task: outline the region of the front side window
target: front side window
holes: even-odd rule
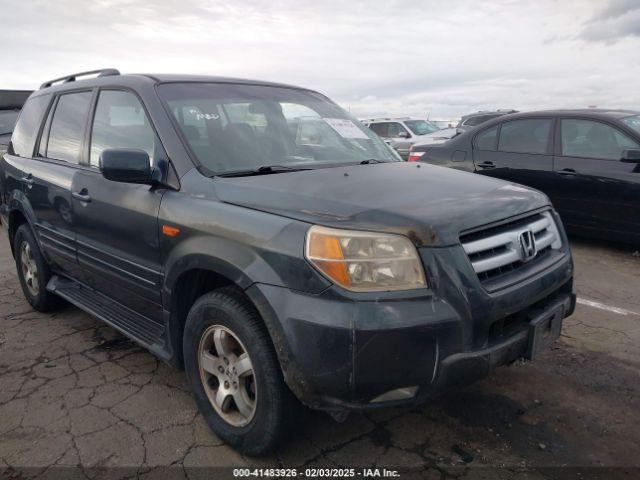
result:
[[[536,154],[544,154],[548,152],[552,123],[552,119],[525,119],[506,122],[501,126],[498,148],[498,150],[506,152]]]
[[[475,140],[475,146],[478,150],[482,150],[495,151],[496,149],[497,138],[498,126],[494,126],[478,134]]]
[[[200,83],[172,83],[160,85],[158,91],[172,113],[181,133],[200,164],[212,173],[220,174],[253,169],[269,165],[297,168],[313,168],[323,166],[360,163],[365,160],[398,161],[383,141],[338,106],[321,95],[311,91],[279,87],[253,85]]]
[[[374,123],[369,125],[369,128],[373,131],[379,136],[383,138],[388,138],[389,123],[385,122],[382,122],[378,123]]]
[[[76,164],[80,162],[82,139],[84,134],[86,121],[92,96],[92,92],[86,92],[72,93],[61,95],[56,106],[51,123],[49,136],[46,151],[46,157],[53,159],[60,160]]]
[[[150,124],[145,111],[138,98],[133,93],[125,91],[105,90],[100,92],[93,122],[90,153],[90,165],[99,167],[99,158],[104,149],[136,149],[145,151],[153,160],[155,138],[155,134]],[[194,125],[188,125],[192,128],[198,128]]]
[[[51,95],[43,95],[30,98],[25,104],[20,114],[11,138],[11,150],[13,154],[23,157],[32,157],[34,146],[36,141],[37,133],[41,124],[42,118],[51,98]]]
[[[589,120],[571,119],[561,119],[561,133],[562,155],[568,156],[617,160],[621,158],[623,149],[639,148],[638,143],[616,129],[604,123]]]
[[[391,122],[393,123],[389,123],[388,136],[390,138],[396,138],[400,137],[402,133],[408,133],[407,131],[400,123],[396,122]]]
[[[425,135],[440,130],[437,126],[429,122],[422,120],[409,120],[404,122],[407,127],[416,135]]]

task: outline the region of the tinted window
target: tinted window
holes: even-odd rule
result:
[[[14,130],[11,141],[12,145],[12,153],[19,156],[26,157],[31,157],[42,118],[50,100],[50,95],[44,95],[36,97],[30,98],[26,103],[22,110]]]
[[[500,151],[520,153],[542,154],[547,153],[552,122],[552,119],[528,119],[505,122],[501,128],[498,148]]]
[[[482,150],[489,150],[493,151],[496,150],[497,136],[498,127],[495,126],[491,128],[480,133],[476,138],[475,145],[477,149]]]
[[[562,119],[561,125],[562,151],[563,155],[570,156],[619,160],[623,150],[630,148],[638,148],[638,143],[634,141],[611,126],[598,122],[586,120]]]
[[[387,138],[388,136],[388,130],[389,124],[387,123],[374,123],[369,125],[369,128],[381,137]]]
[[[99,96],[93,123],[91,140],[90,159],[91,165],[98,166],[100,154],[106,149],[126,148],[143,150],[148,153],[150,159],[153,159],[155,134],[150,124],[144,109],[137,97],[132,92],[118,91],[101,91]],[[194,129],[198,136],[198,124],[194,121],[187,124],[189,128]],[[188,116],[183,118],[196,118],[196,116],[185,112]]]
[[[63,94],[59,99],[52,119],[47,147],[46,157],[78,164],[80,160],[82,139],[84,134],[84,129],[92,94],[91,92],[81,92],[77,93]]]

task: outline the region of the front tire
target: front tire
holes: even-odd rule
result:
[[[51,277],[51,271],[41,252],[33,234],[30,228],[27,224],[23,224],[18,228],[14,240],[14,245],[15,259],[18,277],[25,297],[31,306],[36,310],[42,312],[48,312],[59,308],[63,303],[62,299],[53,294],[46,289],[47,284]]]
[[[286,429],[291,409],[292,395],[284,382],[279,363],[268,333],[256,309],[242,292],[234,288],[224,287],[203,296],[195,302],[187,317],[183,339],[184,357],[186,373],[200,411],[210,428],[224,441],[243,453],[250,455],[262,455],[274,449],[281,440]]]

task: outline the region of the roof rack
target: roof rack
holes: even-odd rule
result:
[[[40,89],[51,87],[55,83],[67,83],[76,81],[77,77],[97,74],[97,77],[113,76],[120,75],[120,72],[116,69],[109,68],[107,69],[102,69],[77,73],[62,77],[51,80],[44,83],[40,86]]]

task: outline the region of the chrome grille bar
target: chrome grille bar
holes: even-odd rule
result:
[[[530,222],[518,222],[513,225],[505,224],[503,228],[492,228],[487,230],[487,236],[482,237],[482,232],[474,233],[472,241],[464,242],[464,235],[462,239],[462,245],[465,251],[470,258],[473,269],[478,275],[508,267],[512,270],[519,265],[535,258],[535,254],[532,258],[526,258],[521,243],[521,237],[523,233],[530,232],[534,237],[536,252],[540,252],[549,247],[553,249],[559,249],[562,245],[560,234],[551,213],[547,211],[532,216]]]

